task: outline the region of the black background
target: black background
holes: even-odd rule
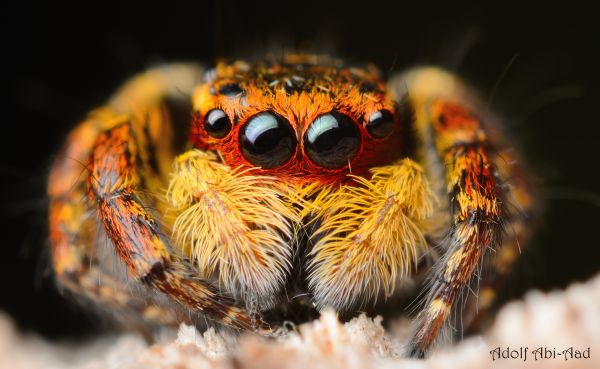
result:
[[[594,10],[574,1],[560,2],[561,6],[531,2],[513,3],[502,1],[488,7],[477,3],[396,1],[385,2],[372,0],[357,2],[279,2],[229,1],[221,3],[164,1],[158,5],[130,2],[121,3],[104,1],[91,5],[30,2],[2,6],[2,94],[0,176],[1,231],[0,236],[0,309],[15,317],[20,327],[52,337],[67,337],[93,331],[92,319],[63,299],[54,290],[48,274],[44,186],[50,161],[69,129],[92,108],[102,103],[126,77],[160,61],[195,60],[211,63],[217,56],[256,56],[285,44],[290,48],[310,47],[356,60],[373,61],[387,73],[425,62],[440,65],[457,72],[478,88],[485,99],[493,95],[492,106],[505,120],[516,147],[521,147],[539,184],[538,194],[544,203],[540,226],[530,247],[526,251],[503,298],[517,298],[529,288],[550,289],[588,278],[600,269],[599,109],[600,39]]]

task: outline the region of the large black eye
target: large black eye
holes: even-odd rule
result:
[[[325,168],[334,169],[344,167],[356,154],[360,144],[360,133],[357,126],[352,119],[342,114],[336,112],[332,112],[321,116],[311,123],[306,132],[304,142],[306,152],[312,161],[316,164]]]
[[[378,138],[384,138],[392,132],[394,125],[394,116],[390,111],[386,110],[379,110],[371,115],[366,125],[367,130],[373,137]]]
[[[226,136],[230,131],[232,126],[229,118],[223,110],[217,109],[213,109],[206,114],[204,125],[205,129],[209,135],[215,138],[222,138]]]
[[[253,117],[240,129],[240,140],[242,153],[248,161],[257,166],[264,168],[275,168],[280,166],[287,162],[295,152],[297,143],[294,131],[288,122],[280,116],[268,112],[264,112]]]

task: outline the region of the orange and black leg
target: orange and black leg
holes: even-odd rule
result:
[[[450,214],[448,230],[439,247],[443,256],[433,269],[423,309],[417,317],[417,325],[410,347],[411,356],[423,357],[439,337],[442,330],[449,320],[452,312],[460,309],[459,302],[469,290],[475,278],[480,278],[479,271],[486,254],[504,252],[502,247],[508,224],[518,224],[520,220],[508,205],[507,176],[498,170],[495,148],[479,117],[474,114],[474,109],[467,106],[467,94],[455,77],[445,72],[435,69],[424,68],[410,73],[402,77],[400,82],[396,81],[399,92],[408,93],[415,109],[416,129],[425,149],[420,154],[437,189],[447,195],[447,207],[439,210]]]
[[[138,154],[131,126],[126,123],[101,133],[91,153],[90,162],[91,171],[88,182],[90,200],[97,205],[98,216],[119,257],[127,267],[129,277],[134,278],[142,283],[163,293],[178,303],[194,311],[200,312],[217,321],[230,326],[243,329],[254,329],[256,322],[241,309],[233,306],[233,301],[220,294],[214,287],[194,276],[193,269],[183,260],[176,256],[152,215],[144,204],[140,177],[138,171]]]
[[[152,194],[167,186],[170,167],[174,155],[172,151],[173,122],[165,103],[168,98],[189,98],[185,96],[200,79],[201,69],[188,65],[173,65],[155,69],[136,77],[122,88],[105,107],[91,113],[88,119],[71,133],[64,148],[55,162],[50,174],[48,190],[50,201],[50,232],[53,267],[59,285],[111,310],[129,313],[148,321],[174,323],[183,320],[181,315],[174,316],[173,310],[149,303],[145,297],[136,297],[128,286],[137,282],[153,291],[158,291],[189,310],[203,312],[208,317],[237,328],[252,328],[257,323],[208,284],[194,277],[189,267],[174,254],[149,209],[163,210],[161,203]],[[106,233],[116,253],[126,267],[131,283],[115,277],[103,269],[97,257],[99,236]]]
[[[86,179],[90,174],[84,163],[97,136],[102,116],[92,112],[89,119],[76,128],[69,136],[67,145],[60,153],[54,164],[50,175],[48,191],[50,200],[49,207],[51,254],[55,276],[58,286],[69,291],[77,297],[91,303],[99,309],[107,310],[126,326],[133,326],[145,330],[146,323],[174,324],[178,320],[172,310],[160,309],[157,305],[150,304],[133,291],[132,287],[119,277],[105,272],[100,264],[96,251],[100,238],[96,215],[87,200],[86,189]]]
[[[482,263],[481,271],[477,285],[478,289],[477,294],[469,294],[467,298],[461,319],[462,326],[467,334],[477,332],[485,322],[486,314],[493,307],[498,291],[502,289],[515,262],[522,252],[522,248],[527,244],[531,234],[530,230],[534,227],[536,207],[532,195],[531,185],[518,160],[511,151],[507,150],[497,154],[494,161],[500,177],[505,179],[503,189],[506,196],[507,210],[510,214],[505,223],[505,235],[501,246],[492,252],[486,254]]]

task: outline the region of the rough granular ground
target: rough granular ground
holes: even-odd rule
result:
[[[134,335],[106,336],[87,343],[76,344],[57,344],[16,332],[8,316],[0,316],[0,369],[44,368],[53,369],[82,368],[139,369],[254,368],[258,369],[281,368],[308,369],[331,368],[487,368],[600,368],[600,275],[586,283],[573,285],[566,290],[549,293],[531,292],[521,301],[508,304],[499,313],[492,327],[481,336],[469,338],[455,345],[436,349],[428,360],[401,359],[408,332],[401,322],[395,325],[394,336],[383,330],[381,318],[370,318],[362,315],[345,324],[340,324],[332,312],[325,312],[319,320],[298,327],[297,332],[283,333],[276,339],[267,339],[250,335],[236,337],[210,329],[200,334],[195,328],[182,325],[174,338],[148,347],[142,338]],[[589,348],[590,358],[572,359],[557,354],[555,358],[535,360],[532,351],[541,347],[561,352],[566,349],[585,351]],[[493,360],[492,353],[498,346],[501,350],[528,347],[528,357],[522,358]]]

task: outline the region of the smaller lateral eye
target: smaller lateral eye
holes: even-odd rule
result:
[[[211,137],[218,138],[222,138],[226,136],[230,131],[232,126],[229,118],[223,110],[217,109],[213,109],[208,112],[205,117],[204,126],[205,130]]]
[[[392,132],[394,125],[394,117],[392,113],[388,110],[383,109],[375,112],[370,116],[366,125],[367,130],[373,137],[378,138],[383,138],[387,136]]]

